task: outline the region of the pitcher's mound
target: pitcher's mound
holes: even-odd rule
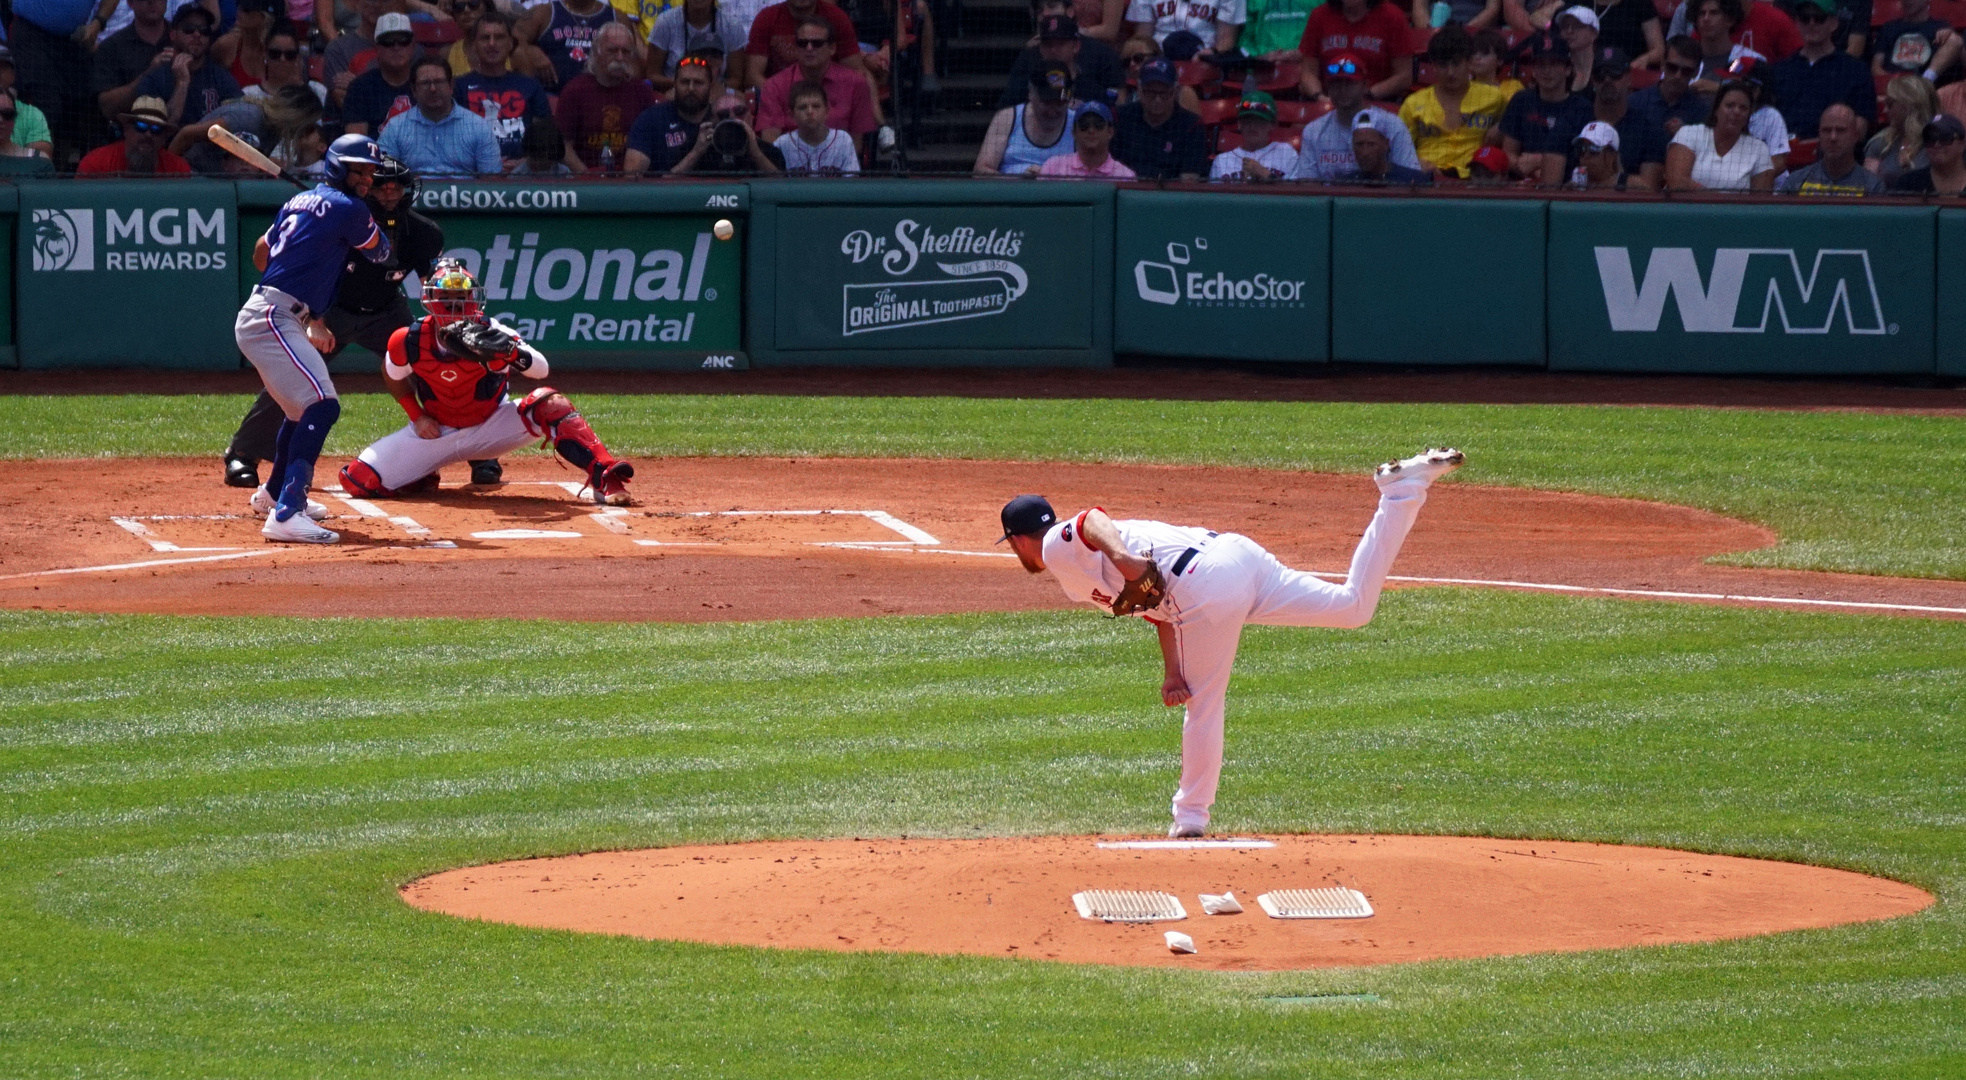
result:
[[[1265,846],[1114,848],[1099,837],[797,841],[680,847],[508,862],[443,872],[404,886],[403,899],[420,909],[525,926],[738,945],[1024,957],[1072,962],[1240,970],[1284,970],[1715,940],[1900,916],[1932,905],[1932,894],[1888,879],[1799,864],[1617,845],[1457,837],[1301,836],[1257,837]],[[1086,889],[1162,890],[1178,896],[1190,917],[1178,922],[1123,924],[1082,920],[1071,897]],[[1365,919],[1281,920],[1268,918],[1256,904],[1259,893],[1343,885],[1365,894],[1376,914]],[[1244,914],[1204,916],[1197,895],[1234,891]],[[1193,937],[1197,954],[1172,955],[1162,940],[1170,927]]]

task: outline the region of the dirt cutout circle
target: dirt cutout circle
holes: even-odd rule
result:
[[[507,862],[447,871],[404,886],[401,897],[416,908],[498,923],[666,940],[803,949],[961,954],[1136,966],[1262,971],[1377,964],[1708,941],[1895,917],[1923,910],[1935,897],[1910,885],[1837,869],[1636,846],[1458,837],[1297,835],[1262,837],[1266,847],[1116,848],[1098,837],[785,841],[627,851]],[[1086,889],[1162,890],[1180,897],[1188,919],[1144,924],[1103,923],[1080,918],[1071,896]],[[1364,919],[1278,920],[1263,914],[1256,899],[1269,891],[1335,885],[1365,893],[1376,913]],[[1204,916],[1197,895],[1235,893],[1243,914]],[[1171,954],[1162,936],[1169,928],[1191,935],[1198,952]]]

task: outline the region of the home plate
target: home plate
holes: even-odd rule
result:
[[[538,539],[561,538],[581,538],[583,534],[575,531],[557,530],[546,530],[519,528],[510,528],[475,532],[469,534],[475,539]]]

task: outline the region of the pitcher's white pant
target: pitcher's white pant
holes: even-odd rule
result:
[[[1354,554],[1346,581],[1338,585],[1287,567],[1250,538],[1225,532],[1204,546],[1178,580],[1171,584],[1167,607],[1176,636],[1181,674],[1191,696],[1185,708],[1180,782],[1171,807],[1176,825],[1204,827],[1215,799],[1223,757],[1226,690],[1245,624],[1358,629],[1371,621],[1387,575],[1425,500],[1425,488],[1385,493]]]
[[[542,437],[528,426],[513,402],[507,399],[483,423],[467,428],[442,427],[438,439],[422,439],[416,435],[413,425],[406,425],[362,450],[358,458],[375,469],[385,487],[398,489],[434,472],[445,465],[471,460],[497,458]]]

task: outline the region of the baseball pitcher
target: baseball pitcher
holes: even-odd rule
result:
[[[345,491],[363,498],[386,497],[435,489],[438,469],[451,463],[494,458],[545,437],[563,459],[586,472],[592,497],[597,504],[621,506],[631,502],[626,483],[634,474],[632,464],[615,459],[567,398],[550,387],[540,386],[515,403],[506,395],[512,372],[537,380],[547,377],[548,359],[507,327],[483,314],[484,289],[459,261],[440,259],[423,287],[422,302],[428,314],[391,335],[383,367],[385,386],[408,416],[410,424],[368,446],[339,474]]]
[[[1431,449],[1419,455],[1379,466],[1374,476],[1381,493],[1378,508],[1354,554],[1345,583],[1337,585],[1289,568],[1247,536],[1144,520],[1114,520],[1097,507],[1060,521],[1042,496],[1024,495],[1011,500],[1001,511],[1004,536],[1028,573],[1051,572],[1071,600],[1095,604],[1115,615],[1139,615],[1155,625],[1163,660],[1162,699],[1167,706],[1185,705],[1181,776],[1172,804],[1171,837],[1200,837],[1206,831],[1222,765],[1226,691],[1245,624],[1359,629],[1372,619],[1387,574],[1435,479],[1461,465],[1465,455],[1453,449]]]

